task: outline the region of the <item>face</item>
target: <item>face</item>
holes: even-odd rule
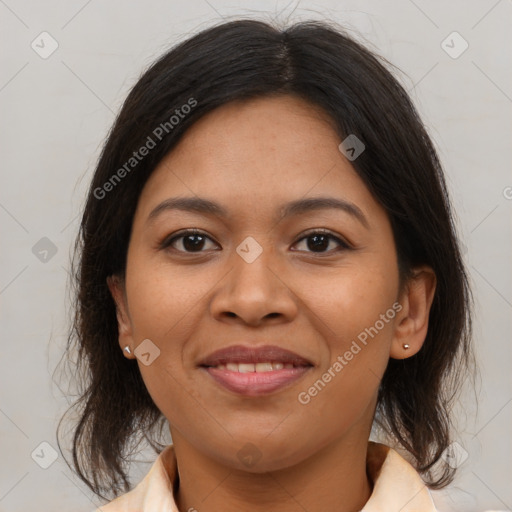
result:
[[[169,422],[173,439],[183,439],[198,451],[228,466],[241,467],[239,452],[244,446],[255,446],[261,457],[254,471],[278,469],[307,458],[328,445],[353,435],[368,436],[374,412],[379,382],[396,346],[402,310],[396,252],[389,218],[338,148],[341,141],[323,112],[298,98],[283,96],[227,104],[210,113],[194,124],[177,146],[156,168],[142,191],[134,219],[122,295],[117,294],[120,342],[147,355],[136,359],[150,395]],[[200,365],[212,352],[237,345],[253,348],[272,345],[292,352],[301,358],[302,364],[281,369],[274,365],[262,388],[260,373],[242,376],[222,367],[208,370]],[[211,210],[171,208],[170,198],[204,199],[216,203],[224,213]],[[312,201],[283,213],[292,202],[328,198],[332,205]],[[226,377],[223,385],[214,375]]]

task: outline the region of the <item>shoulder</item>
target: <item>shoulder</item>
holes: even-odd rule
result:
[[[152,466],[150,470],[138,485],[130,491],[116,498],[105,505],[104,505],[91,512],[140,512],[143,510],[165,510],[169,512],[179,512],[176,506],[172,492],[173,484],[177,476],[177,465],[172,443],[166,447],[159,455]]]
[[[373,492],[362,512],[378,512],[389,509],[398,510],[402,512],[415,512],[419,510],[423,512],[460,512],[466,510],[477,510],[476,503],[463,503],[459,500],[455,500],[449,490],[437,491],[429,489],[419,474],[409,461],[392,448],[383,444],[370,441],[368,445],[367,460],[367,472],[373,484]],[[482,512],[512,512],[508,510],[482,510]]]

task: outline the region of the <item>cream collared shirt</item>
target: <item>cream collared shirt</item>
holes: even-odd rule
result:
[[[402,457],[394,450],[382,444],[369,441],[367,459],[367,472],[373,485],[372,494],[361,512],[438,512],[427,487],[411,464]],[[173,496],[172,490],[177,478],[177,463],[172,443],[162,451],[145,477],[133,490],[96,509],[94,512],[179,512]]]

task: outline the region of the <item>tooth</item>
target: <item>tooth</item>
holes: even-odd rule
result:
[[[238,371],[241,373],[255,372],[255,365],[250,363],[246,364],[247,363],[239,363],[238,366]]]
[[[216,366],[217,369],[233,371],[242,373],[255,372],[266,372],[276,370],[280,370],[284,368],[289,369],[294,368],[294,365],[291,363],[273,362],[262,362],[254,364],[248,363],[234,363],[220,364]]]
[[[263,363],[259,363],[255,364],[255,370],[258,372],[263,372],[272,371],[273,369],[272,364],[269,362],[265,362]]]

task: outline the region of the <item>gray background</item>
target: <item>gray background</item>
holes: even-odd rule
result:
[[[220,0],[157,1],[0,1],[1,74],[0,78],[1,152],[0,226],[1,230],[0,283],[1,348],[0,363],[0,512],[71,510],[89,512],[99,503],[64,463],[61,454],[50,466],[52,450],[57,450],[56,423],[67,407],[65,380],[57,384],[54,372],[65,345],[70,303],[66,288],[71,246],[78,227],[80,209],[103,140],[125,96],[143,69],[168,47],[216,21],[243,15],[267,20],[272,14],[282,21],[329,17],[343,24],[403,71],[399,78],[411,94],[438,149],[446,171],[476,298],[475,341],[481,372],[478,391],[478,408],[470,390],[456,412],[461,421],[459,439],[462,455],[459,476],[450,488],[434,495],[440,510],[477,511],[512,508],[511,431],[512,416],[511,355],[511,211],[512,207],[511,144],[512,76],[510,67],[512,7],[511,0],[453,1],[400,0],[396,1],[263,1],[239,3]],[[133,466],[133,480],[138,481],[150,467],[152,453],[145,451],[148,462]],[[52,43],[45,31],[58,43],[57,51],[43,59]],[[459,56],[465,41],[470,46]]]

